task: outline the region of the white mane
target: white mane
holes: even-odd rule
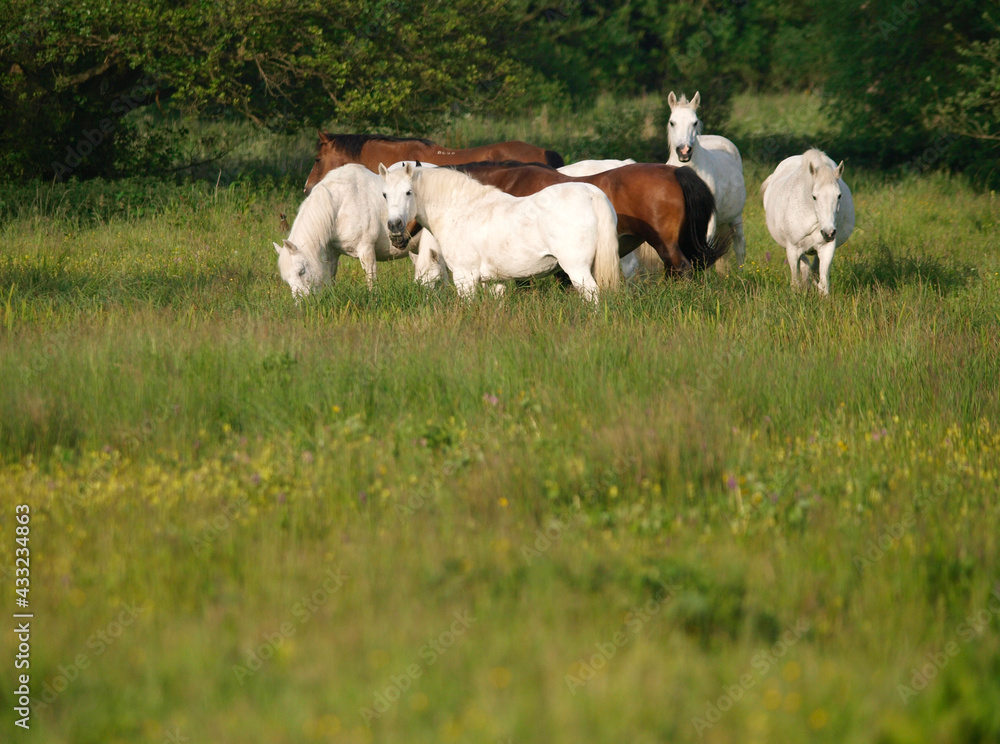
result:
[[[512,198],[496,187],[478,182],[466,174],[449,168],[435,168],[431,169],[417,169],[414,174],[420,186],[423,200],[428,203],[464,203],[472,201],[488,206],[494,203],[506,201]]]
[[[328,181],[334,181],[330,178],[338,173],[335,169],[329,173],[310,193],[301,204],[288,236],[287,240],[306,255],[313,264],[318,266],[322,265],[322,251],[336,231],[334,201],[334,195],[330,190]]]

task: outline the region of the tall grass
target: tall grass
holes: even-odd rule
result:
[[[31,504],[32,722],[24,740],[43,742],[564,741],[989,741],[1000,735],[997,500],[1000,448],[1000,261],[996,253],[997,201],[946,173],[903,178],[848,168],[859,228],[833,261],[831,298],[792,294],[782,251],[769,239],[755,190],[775,161],[747,157],[747,264],[742,273],[630,284],[592,309],[550,280],[463,304],[450,287],[428,290],[413,284],[409,261],[378,265],[378,290],[369,294],[357,262],[343,261],[336,284],[296,306],[277,273],[273,248],[280,212],[294,215],[301,176],[89,184],[2,190],[0,242],[0,535],[13,552],[14,504]],[[781,100],[772,117],[758,100],[744,131],[782,133]],[[0,727],[13,727],[13,688],[4,689]],[[0,636],[0,657],[13,660],[17,647],[10,633]],[[594,141],[580,156],[615,155]]]

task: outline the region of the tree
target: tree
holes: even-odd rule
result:
[[[996,93],[996,69],[995,44],[996,24],[984,23],[984,11],[1000,7],[998,0],[958,0],[948,4],[928,3],[924,0],[852,0],[842,3],[817,5],[820,21],[829,31],[831,61],[825,86],[831,115],[838,117],[851,139],[844,144],[861,156],[883,165],[911,160],[937,141],[961,131],[961,127],[986,126],[989,119],[995,132],[997,109],[988,102]],[[992,78],[986,69],[993,64]],[[970,97],[969,90],[980,91]]]
[[[465,110],[503,110],[539,87],[539,77],[514,59],[511,31],[517,24],[504,0],[415,1],[411,0],[154,0],[8,0],[0,10],[0,28],[8,29],[0,39],[0,100],[5,114],[0,131],[0,162],[8,178],[114,175],[117,150],[125,133],[121,119],[134,107],[166,102],[208,117],[235,111],[266,126],[278,128],[321,124],[333,118],[355,127],[388,127],[403,131],[420,129],[455,105]]]

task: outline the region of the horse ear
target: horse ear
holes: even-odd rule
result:
[[[810,176],[814,176],[815,172],[815,168],[814,163],[810,160],[807,161],[808,167],[808,171]]]
[[[283,239],[283,247],[291,254],[298,252],[298,247],[293,243],[287,239]]]
[[[422,165],[420,161],[419,160],[415,160],[414,163],[414,167],[422,167]]]
[[[697,109],[700,104],[700,91],[697,91],[692,98],[690,102],[692,109]]]
[[[280,256],[282,250],[282,246],[280,246],[276,243],[272,241],[272,244],[277,254]]]
[[[844,161],[842,160],[834,172],[835,178],[841,178],[844,170]]]
[[[404,165],[404,171],[408,177],[412,177],[414,171],[414,167],[412,162],[406,161]]]
[[[318,129],[318,135],[320,143],[328,143],[331,139],[328,133],[322,130],[323,129]]]
[[[677,99],[673,90],[668,95],[668,104],[672,109],[677,103]]]
[[[378,171],[380,176],[385,178],[388,172],[388,170],[384,164],[380,161]]]

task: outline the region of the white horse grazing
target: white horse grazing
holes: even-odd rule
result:
[[[630,158],[622,160],[610,159],[588,160],[578,161],[558,168],[557,170],[565,175],[575,177],[582,177],[592,175],[610,170],[630,164],[636,164],[635,160]]]
[[[700,92],[696,92],[690,103],[683,94],[679,101],[672,90],[667,97],[671,112],[668,128],[669,157],[666,164],[677,166],[686,165],[694,169],[710,188],[716,200],[716,213],[709,222],[707,233],[708,241],[712,240],[719,229],[731,229],[733,233],[732,249],[736,258],[737,268],[743,265],[746,250],[742,214],[746,199],[741,155],[735,145],[723,136],[701,134],[703,126],[697,114],[697,109],[700,103]],[[716,264],[718,270],[725,271],[727,266],[723,259]]]
[[[414,245],[397,248],[391,243],[386,226],[387,209],[382,193],[382,182],[378,175],[357,164],[348,164],[329,172],[316,186],[301,204],[288,236],[281,244],[273,243],[278,256],[279,271],[296,299],[309,294],[312,289],[335,278],[340,255],[346,255],[360,260],[365,271],[368,288],[373,289],[376,272],[376,261],[392,260],[409,255]],[[422,242],[433,245],[433,236],[421,237]],[[417,280],[422,281],[418,270]]]
[[[846,242],[854,229],[855,217],[851,191],[842,179],[844,164],[836,165],[824,152],[811,148],[804,153],[783,160],[761,186],[767,226],[773,239],[785,248],[793,288],[807,289],[811,273],[816,269],[813,255],[818,257],[818,290],[825,295],[829,294],[829,272],[835,249]]]
[[[397,246],[406,240],[405,226],[414,219],[436,237],[444,263],[452,272],[457,291],[463,297],[471,297],[480,283],[545,275],[560,266],[586,300],[597,301],[598,290],[616,287],[619,279],[617,216],[606,195],[597,187],[580,183],[557,184],[522,199],[478,182],[464,174],[447,168],[427,169],[409,165],[391,172],[380,164],[388,210],[388,230]]]

